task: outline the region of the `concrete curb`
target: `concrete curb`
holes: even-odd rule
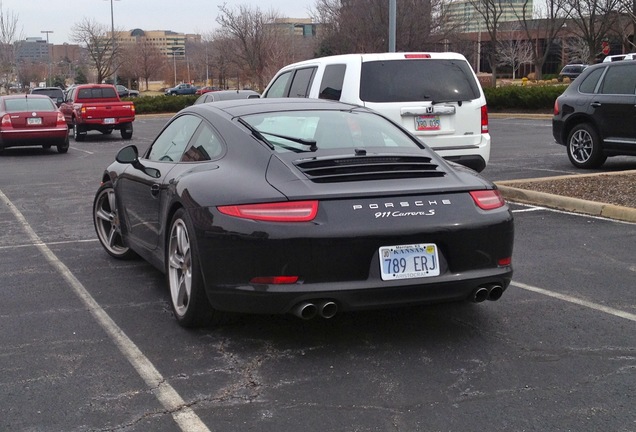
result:
[[[626,207],[605,203],[589,201],[581,199],[557,195],[536,191],[514,187],[515,184],[533,182],[549,181],[553,180],[604,175],[636,174],[636,170],[622,171],[610,173],[601,173],[547,177],[531,179],[515,180],[503,181],[495,182],[505,199],[512,201],[562,210],[583,214],[608,218],[627,222],[636,223],[636,208]]]

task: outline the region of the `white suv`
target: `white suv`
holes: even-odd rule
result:
[[[280,69],[265,90],[262,97],[302,97],[332,99],[368,107],[377,111],[401,125],[447,159],[480,171],[484,169],[489,159],[491,138],[488,129],[488,117],[485,96],[474,72],[464,56],[460,54],[447,52],[443,53],[406,53],[350,54],[318,58],[292,64]]]

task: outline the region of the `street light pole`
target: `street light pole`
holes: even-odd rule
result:
[[[112,71],[111,76],[113,81],[113,85],[117,85],[117,80],[116,71],[114,67],[115,44],[114,23],[114,19],[113,0],[110,0],[111,25],[111,65]],[[116,0],[114,1],[120,1]]]
[[[47,87],[51,85],[51,81],[50,77],[51,73],[51,53],[52,55],[49,45],[49,34],[54,32],[50,30],[41,31],[41,32],[46,34],[47,51],[48,57],[48,61],[47,82]]]

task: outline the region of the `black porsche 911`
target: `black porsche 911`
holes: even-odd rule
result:
[[[499,299],[512,277],[513,223],[511,212],[494,185],[467,168],[448,163],[399,126],[369,109],[330,101],[301,99],[246,99],[195,105],[174,115],[149,148],[140,154],[135,146],[124,147],[105,171],[94,201],[94,221],[99,241],[112,257],[124,259],[139,255],[166,274],[173,311],[180,325],[188,327],[214,322],[225,312],[282,314],[291,313],[305,319],[321,316],[328,319],[338,312],[448,301]]]

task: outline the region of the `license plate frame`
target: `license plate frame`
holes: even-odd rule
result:
[[[441,121],[439,115],[418,115],[414,117],[415,127],[415,131],[437,131],[441,129]]]
[[[105,118],[103,122],[105,123],[103,124],[115,124],[115,118]]]
[[[385,281],[421,278],[440,276],[439,253],[437,245],[432,243],[423,243],[421,244],[383,246],[378,249],[381,278]]]
[[[42,118],[40,117],[30,117],[28,118],[27,119],[27,124],[30,125],[38,125],[36,126],[42,125]]]

